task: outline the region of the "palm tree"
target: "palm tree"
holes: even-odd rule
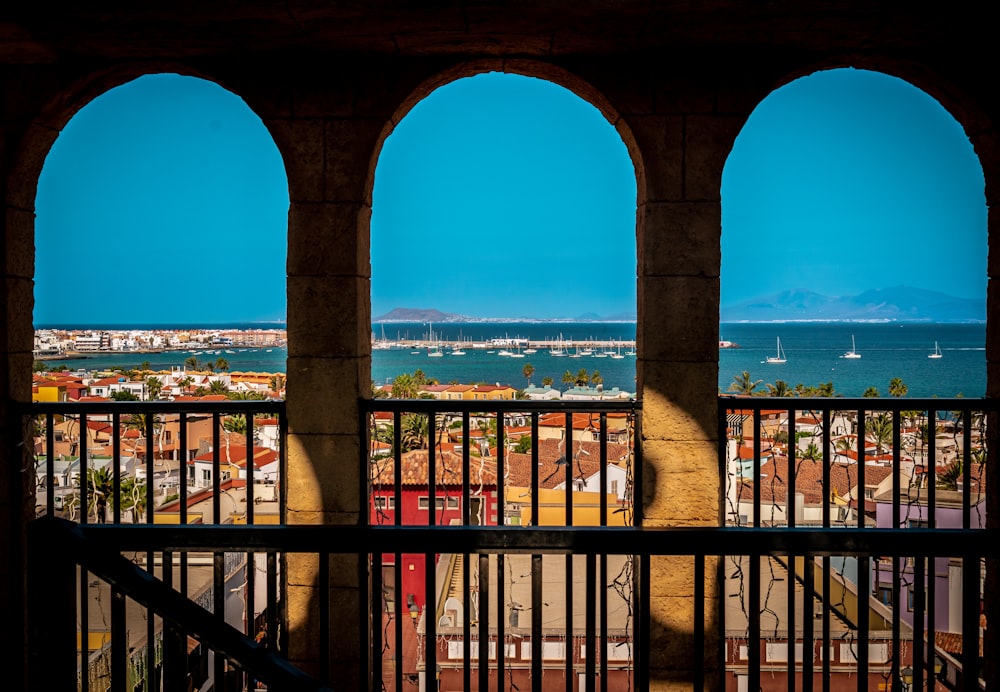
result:
[[[567,389],[573,386],[576,378],[571,372],[567,370],[562,377],[562,384],[567,385]]]
[[[590,375],[590,382],[595,386],[599,385],[603,383],[603,378],[597,369]]]
[[[184,363],[185,367],[189,368],[192,370],[198,370],[198,362],[197,357],[192,355],[185,359]]]
[[[734,376],[733,381],[729,386],[728,390],[740,394],[752,396],[755,389],[761,384],[762,380],[752,380],[749,371],[744,371],[739,375]]]
[[[822,453],[819,447],[814,442],[810,442],[804,450],[797,450],[797,457],[803,460],[817,461],[822,457]]]
[[[522,369],[522,373],[525,377],[527,381],[530,387],[531,382],[531,378],[535,370],[534,366],[527,362]]]
[[[890,414],[884,412],[870,417],[866,422],[866,437],[876,446],[876,454],[880,455],[887,449],[891,448],[891,444],[893,435],[893,420]]]
[[[146,377],[146,384],[150,399],[158,399],[162,390],[162,383],[159,378],[152,376]]]
[[[121,496],[119,499],[119,506],[121,510],[129,511],[131,513],[132,523],[141,523],[146,507],[146,487],[144,483],[138,482],[135,478],[130,476],[121,480]]]
[[[392,394],[393,398],[404,399],[410,399],[417,398],[418,392],[418,386],[412,375],[406,373],[402,373],[393,380],[392,387]]]
[[[863,391],[862,398],[879,398],[879,393],[876,387],[870,386]]]
[[[554,383],[553,377],[547,376],[542,378],[542,385],[551,387]]]
[[[215,362],[215,369],[222,371],[229,371],[229,364],[227,359],[223,357],[219,357]]]
[[[226,394],[228,391],[228,389],[224,382],[217,380],[212,380],[209,385],[209,390],[211,394]]]
[[[900,378],[896,377],[890,380],[888,387],[889,395],[896,398],[905,396],[908,391],[908,387]]]
[[[287,379],[285,375],[279,373],[271,376],[269,380],[269,385],[271,390],[277,393],[278,392],[285,388]]]
[[[768,383],[765,385],[768,391],[768,395],[772,397],[790,397],[793,395],[793,391],[787,382],[779,379],[773,384]]]
[[[407,414],[402,417],[401,424],[400,439],[402,451],[406,452],[416,449],[425,449],[428,447],[429,425],[428,416],[420,414]]]
[[[585,368],[581,368],[578,372],[574,379],[574,384],[579,387],[585,387],[589,384],[590,378],[588,372]]]

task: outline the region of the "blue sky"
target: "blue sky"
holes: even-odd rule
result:
[[[376,169],[372,224],[372,314],[376,317],[396,307],[434,308],[468,315],[541,318],[635,313],[635,176],[622,140],[594,108],[561,87],[537,79],[493,73],[454,82],[435,91],[412,110],[386,141]],[[205,323],[282,320],[285,315],[285,241],[288,199],[283,163],[265,127],[239,97],[209,82],[175,75],[149,75],[95,98],[71,120],[47,157],[36,199],[36,324]],[[736,142],[723,175],[723,306],[784,289],[806,288],[830,295],[850,295],[872,288],[906,284],[971,298],[985,294],[986,209],[981,168],[960,126],[930,97],[899,79],[854,69],[812,74],[774,92],[756,108]]]

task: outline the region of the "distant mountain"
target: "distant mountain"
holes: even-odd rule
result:
[[[827,321],[974,322],[986,320],[986,299],[968,299],[955,297],[940,292],[904,286],[895,286],[886,288],[869,290],[854,296],[833,297],[801,289],[785,291],[724,307],[719,311],[722,322]]]
[[[472,319],[466,316],[443,312],[436,309],[406,308],[396,308],[382,315],[372,319],[377,322],[435,322],[439,323],[466,322]]]
[[[470,316],[443,312],[436,309],[396,308],[386,313],[373,318],[373,322],[417,322],[452,323],[500,322],[634,322],[636,318],[636,312],[625,312],[612,315],[601,316],[595,313],[587,313],[573,317],[546,318],[483,316]]]

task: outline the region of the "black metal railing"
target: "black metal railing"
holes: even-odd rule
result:
[[[281,402],[222,402],[205,406],[173,404],[34,404],[30,419],[43,421],[39,515],[29,537],[33,575],[33,643],[45,655],[42,675],[86,689],[156,689],[184,689],[201,660],[221,688],[323,689],[331,684],[326,657],[314,681],[282,662],[285,618],[280,578],[283,555],[300,552],[319,556],[320,581],[331,585],[330,556],[362,555],[370,566],[365,601],[371,606],[357,673],[376,687],[398,690],[439,677],[449,687],[548,689],[646,689],[657,672],[649,659],[651,633],[664,631],[650,607],[650,563],[660,556],[684,557],[680,565],[695,575],[690,639],[694,687],[735,686],[739,675],[755,690],[764,676],[791,689],[869,688],[939,681],[950,689],[981,689],[981,565],[999,551],[983,524],[984,454],[995,450],[994,400],[776,399],[719,397],[719,426],[722,517],[717,528],[641,527],[640,405],[635,402],[572,402],[376,400],[360,402],[366,439],[360,464],[370,482],[359,490],[367,526],[269,526],[254,508],[268,485],[252,482],[242,511],[222,512],[226,470],[237,468],[222,453],[226,417],[243,416],[253,439],[255,411],[285,419]],[[143,413],[144,508],[117,499],[105,508],[112,520],[104,523],[86,489],[54,483],[63,468],[55,453],[60,417],[75,418],[80,430],[109,415],[111,457],[118,468],[132,443],[122,419]],[[189,432],[203,424],[214,442],[208,461],[213,491],[204,511],[177,508],[175,525],[157,524],[157,515],[174,517],[147,490],[153,479],[169,478],[154,433],[171,415]],[[940,613],[949,600],[930,568],[937,565],[961,585],[958,652],[938,643]],[[88,644],[89,611],[108,612],[110,641]],[[95,442],[77,439],[78,478],[87,478]],[[249,600],[233,623],[231,590]],[[701,641],[720,641],[716,655],[701,658]],[[331,612],[330,589],[319,588],[320,612]],[[111,480],[116,499],[129,481]],[[146,634],[135,642],[136,621]]]

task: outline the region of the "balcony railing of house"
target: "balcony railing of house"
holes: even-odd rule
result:
[[[359,490],[367,520],[352,526],[284,526],[280,484],[285,477],[283,402],[32,404],[26,412],[30,463],[37,473],[38,518],[29,531],[32,672],[49,689],[187,689],[214,680],[217,689],[328,689],[328,675],[312,679],[286,662],[286,618],[282,579],[286,554],[319,555],[319,584],[331,584],[330,555],[359,555],[370,566],[363,600],[370,605],[358,674],[375,688],[407,690],[411,682],[463,689],[647,689],[651,680],[651,564],[661,556],[684,556],[695,577],[690,636],[694,686],[759,689],[764,678],[794,689],[921,689],[931,681],[952,689],[977,690],[983,686],[981,610],[985,559],[1000,556],[985,527],[986,453],[995,451],[995,400],[779,399],[719,397],[720,516],[713,528],[650,528],[641,526],[641,408],[639,402],[577,402],[378,400],[360,402],[366,438],[359,464],[369,483]],[[334,614],[330,589],[319,588],[320,656],[328,656]],[[699,643],[717,632],[723,645],[705,660]],[[255,437],[278,440],[274,450],[256,450]],[[276,436],[257,436],[263,425],[278,425]]]

